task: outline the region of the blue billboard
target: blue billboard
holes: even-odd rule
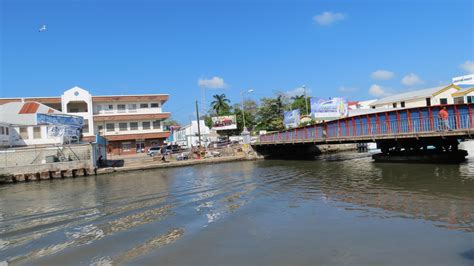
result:
[[[334,98],[327,100],[315,98],[311,98],[310,102],[311,104],[311,115],[314,119],[319,120],[326,120],[342,118],[348,116],[348,104],[346,99],[340,98]]]
[[[37,113],[36,116],[38,125],[66,125],[82,127],[84,123],[84,119],[82,117],[78,116],[63,115],[57,114],[53,114]]]
[[[284,125],[286,129],[298,127],[298,126],[300,122],[300,110],[298,109],[294,109],[296,110],[286,111],[284,113]]]

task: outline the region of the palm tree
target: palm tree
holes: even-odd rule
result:
[[[221,113],[229,110],[230,106],[229,107],[230,100],[226,98],[225,94],[219,94],[221,95],[215,94],[217,95],[213,95],[213,97],[215,100],[211,102],[211,106],[214,111],[219,115],[223,114]]]

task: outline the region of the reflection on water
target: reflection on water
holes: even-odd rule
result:
[[[11,263],[39,262],[44,264],[85,263],[98,265],[132,263],[148,257],[168,247],[184,245],[197,235],[208,235],[224,224],[231,228],[237,217],[247,217],[249,221],[263,219],[266,230],[245,229],[254,236],[261,235],[268,238],[278,235],[284,235],[286,230],[299,221],[307,220],[314,212],[325,210],[340,210],[324,216],[318,216],[319,224],[313,222],[302,225],[310,230],[325,226],[325,231],[337,230],[338,222],[323,223],[329,221],[344,222],[343,215],[356,214],[353,222],[382,224],[386,221],[403,221],[416,224],[420,221],[425,224],[426,233],[436,237],[444,231],[452,231],[472,239],[474,228],[474,163],[457,165],[373,164],[367,154],[337,154],[323,157],[315,161],[272,161],[246,162],[127,173],[103,176],[11,185],[0,187],[0,262]],[[294,220],[286,221],[284,230],[274,231],[270,229],[282,223],[282,215],[293,210],[302,210],[293,216]],[[229,238],[239,233],[239,229],[221,231],[222,238]],[[353,253],[352,250],[337,251],[339,261]],[[469,261],[469,252],[469,246],[456,255]],[[312,242],[307,245],[317,245],[318,241],[316,236]],[[291,261],[295,264],[305,264],[304,261]],[[312,206],[308,212],[303,206]],[[345,223],[344,230],[352,225]],[[212,241],[203,244],[213,246]],[[239,264],[238,260],[228,262]]]

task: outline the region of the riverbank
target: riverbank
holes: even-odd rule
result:
[[[154,169],[167,168],[180,167],[197,165],[204,164],[213,164],[230,162],[239,161],[251,161],[263,159],[262,158],[255,156],[237,155],[235,156],[220,157],[210,158],[198,159],[178,161],[171,161],[163,162],[159,160],[145,161],[138,161],[132,164],[127,166],[127,162],[123,167],[112,167],[100,168],[96,170],[97,174],[106,174],[118,172],[124,172],[133,171]]]

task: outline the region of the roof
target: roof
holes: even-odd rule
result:
[[[25,101],[32,102],[36,102],[48,104],[60,104],[61,102],[61,97],[19,97],[17,98],[0,98],[0,105],[7,103],[14,102],[20,102]]]
[[[466,88],[461,90],[457,92],[452,94],[452,96],[456,97],[463,96],[470,93],[470,92],[474,92],[474,85],[470,86],[472,87],[466,87]]]
[[[41,103],[35,102],[11,102],[0,105],[0,115],[1,113],[0,121],[18,125],[32,125],[36,124],[36,118],[38,113],[51,114],[62,114],[62,113],[47,106]]]
[[[9,102],[11,103],[6,103],[2,105],[0,105],[0,112],[3,114],[9,115],[18,114],[25,114],[48,113],[61,113],[60,111],[52,109],[52,108],[41,103],[35,102]]]
[[[435,94],[436,94],[442,90],[449,88],[453,86],[457,86],[452,84],[447,86],[442,86],[425,89],[407,92],[388,96],[380,99],[370,104],[372,106],[376,105],[392,103],[396,102],[412,100],[422,98],[431,97]]]

